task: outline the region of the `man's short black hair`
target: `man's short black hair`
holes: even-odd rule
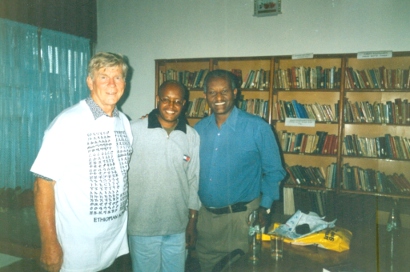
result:
[[[217,78],[221,78],[226,79],[232,91],[238,88],[237,85],[237,78],[232,72],[225,70],[217,69],[219,70],[215,70],[208,73],[204,80],[203,89],[205,94],[207,92],[208,84],[211,79]]]
[[[163,82],[158,89],[158,95],[160,95],[163,90],[169,85],[177,85],[182,92],[182,96],[186,101],[187,93],[188,93],[187,89],[184,84],[183,84],[176,80],[166,80],[168,81]]]

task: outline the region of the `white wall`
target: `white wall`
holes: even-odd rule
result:
[[[282,15],[266,17],[253,17],[253,0],[98,0],[97,4],[98,24],[98,34],[97,51],[109,51],[121,53],[127,56],[134,71],[130,94],[122,107],[123,111],[134,120],[154,108],[155,78],[155,59],[172,58],[194,58],[201,57],[286,55],[308,53],[354,53],[362,51],[388,50],[399,51],[410,51],[410,0],[282,0]]]

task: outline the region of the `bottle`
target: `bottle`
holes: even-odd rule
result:
[[[249,215],[249,231],[248,235],[249,249],[249,261],[254,264],[258,263],[260,259],[261,247],[261,231],[259,221],[258,212],[259,211],[255,210]]]
[[[390,259],[390,270],[388,271],[392,272],[395,271],[397,260],[397,253],[397,244],[399,240],[401,225],[400,215],[397,202],[396,199],[393,207],[389,215],[388,221],[387,224],[387,232],[389,233],[388,237],[389,241],[389,246],[388,244]]]

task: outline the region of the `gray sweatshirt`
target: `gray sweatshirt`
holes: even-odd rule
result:
[[[198,133],[181,118],[176,128],[169,135],[161,126],[156,116],[156,109],[150,113],[150,117],[130,123],[133,135],[133,152],[130,163],[129,178],[129,208],[128,235],[154,236],[175,234],[185,232],[188,221],[189,209],[199,210],[200,202],[198,195],[199,167],[199,147],[200,141]]]

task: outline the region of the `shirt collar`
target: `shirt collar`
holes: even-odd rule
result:
[[[159,110],[157,109],[153,109],[148,116],[148,127],[149,129],[158,128],[162,128],[157,116],[159,114]],[[185,118],[181,118],[181,115],[178,119],[178,123],[174,130],[179,130],[185,133],[186,133],[186,127],[187,123]]]
[[[104,115],[108,117],[111,117],[105,113],[100,107],[98,104],[96,104],[94,100],[90,97],[89,97],[85,99],[85,101],[89,107],[93,115],[95,120]],[[112,114],[113,117],[119,117],[119,112],[116,106]]]
[[[238,117],[240,110],[235,106],[234,106],[227,119],[223,125],[225,125],[231,127],[231,129],[235,130],[236,125],[238,118]],[[216,125],[215,115],[213,112],[209,119],[208,120],[208,124],[206,125],[210,125],[212,124]]]

